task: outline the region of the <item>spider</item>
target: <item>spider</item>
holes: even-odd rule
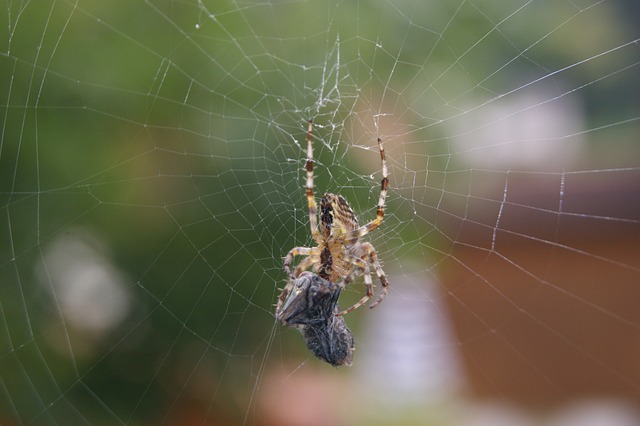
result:
[[[338,285],[308,271],[303,271],[294,282],[292,290],[284,301],[281,309],[277,311],[277,317],[283,325],[297,328],[301,333],[307,346],[317,357],[326,361],[335,367],[352,365],[353,353],[355,349],[355,341],[352,333],[346,325],[344,317],[337,315],[339,311],[337,304],[341,289]]]
[[[308,120],[307,136],[306,183],[306,195],[312,236],[317,245],[316,247],[296,247],[290,250],[284,259],[284,267],[289,279],[278,299],[276,313],[280,312],[283,302],[292,290],[297,278],[305,271],[310,270],[323,279],[336,284],[342,289],[360,275],[364,275],[365,294],[356,304],[337,315],[344,315],[364,305],[374,294],[370,268],[374,269],[382,286],[380,294],[370,308],[377,306],[387,294],[389,283],[379,261],[375,249],[371,243],[359,241],[362,237],[379,227],[383,220],[385,200],[389,184],[387,164],[381,138],[377,139],[381,159],[382,173],[381,187],[378,201],[376,218],[363,226],[359,226],[356,216],[349,204],[341,195],[325,193],[320,202],[320,227],[318,227],[318,215],[313,186],[314,177],[313,172],[314,164],[312,142],[312,120]],[[292,261],[296,255],[305,257],[292,270]]]

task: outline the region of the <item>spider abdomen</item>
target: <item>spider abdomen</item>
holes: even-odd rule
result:
[[[358,242],[353,240],[352,232],[359,228],[358,220],[353,210],[345,198],[337,194],[325,193],[321,199],[320,206],[320,218],[322,237],[322,243],[320,249],[320,262],[318,274],[325,279],[335,282],[351,273],[353,266],[351,261],[344,259],[352,256],[353,246]]]
[[[353,210],[345,198],[339,195],[329,193],[325,193],[321,199],[320,208],[320,216],[322,232],[326,238],[337,238],[344,237],[348,232],[359,228],[358,221]]]

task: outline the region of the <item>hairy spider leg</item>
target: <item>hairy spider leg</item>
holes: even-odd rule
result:
[[[305,168],[306,170],[306,187],[305,191],[306,195],[309,213],[309,219],[312,237],[317,242],[319,242],[319,234],[317,222],[317,206],[314,194],[314,176],[313,174],[314,164],[312,142],[312,129],[313,123],[311,119],[308,120],[307,143],[307,156]]]
[[[291,268],[291,264],[294,256],[313,256],[318,257],[320,256],[320,252],[318,247],[296,247],[291,249],[285,257],[283,263],[284,269],[291,280],[295,280],[296,276],[293,272]]]
[[[349,275],[342,280],[340,284],[341,287],[347,286],[351,282],[359,275],[364,275],[365,291],[365,295],[355,304],[351,307],[339,313],[338,315],[344,315],[364,305],[373,295],[373,287],[370,270],[369,263],[362,258],[343,254],[342,259],[354,265],[355,266],[349,274]]]
[[[375,301],[368,308],[373,308],[379,304],[388,292],[389,283],[383,270],[378,259],[376,251],[371,243],[366,242],[361,245],[363,249],[368,256],[371,264],[372,264],[375,271],[382,286],[381,292]]]
[[[291,269],[291,265],[294,256],[308,256],[300,263],[307,264],[312,263],[312,259],[319,259],[320,252],[317,247],[310,248],[308,247],[295,247],[288,252],[284,259],[283,266],[289,278],[287,283],[279,296],[276,308],[276,314],[280,311],[283,303],[286,299],[294,285],[297,274],[298,276],[301,271],[299,264],[294,275]]]
[[[356,243],[360,238],[379,227],[383,220],[384,216],[384,207],[389,184],[389,175],[384,148],[382,144],[381,137],[377,139],[381,159],[382,171],[382,176],[380,193],[377,208],[376,218],[370,222],[354,230],[345,238],[345,242],[352,244]],[[360,260],[368,264],[365,259],[368,257],[375,270],[382,287],[381,292],[376,301],[369,306],[371,308],[377,306],[387,294],[389,283],[383,270],[379,262],[376,251],[371,243],[365,242],[360,246],[364,252]],[[366,272],[355,262],[351,262],[356,266],[344,280],[342,285],[346,285],[361,274],[364,274],[366,291],[365,296],[352,307],[340,313],[341,316],[356,309],[363,305],[373,296],[373,292],[370,274],[367,268]]]
[[[301,260],[295,268],[294,273],[294,277],[299,277],[301,274],[303,272],[310,268],[313,265],[321,262],[320,256],[310,255]]]
[[[381,159],[382,171],[381,187],[377,207],[376,218],[368,223],[352,231],[345,239],[346,242],[354,242],[365,235],[374,230],[383,222],[385,202],[389,184],[389,173],[384,149],[381,138],[377,139]]]
[[[373,308],[379,304],[388,293],[388,289],[389,283],[383,270],[379,262],[376,251],[371,243],[365,242],[360,246],[364,252],[361,258],[352,257],[344,259],[355,265],[355,267],[348,276],[342,281],[341,285],[345,286],[355,279],[359,274],[364,274],[365,288],[365,294],[362,299],[350,308],[343,311],[338,315],[344,315],[364,305],[373,295],[373,286],[369,266],[372,265],[382,286],[381,292],[375,302],[368,307]],[[369,258],[369,263],[364,259]]]

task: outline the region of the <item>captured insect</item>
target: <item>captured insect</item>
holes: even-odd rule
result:
[[[343,316],[339,315],[338,300],[341,290],[340,286],[308,271],[303,271],[294,282],[290,292],[276,312],[276,318],[280,320],[282,325],[296,328],[300,331],[307,346],[316,356],[336,367],[344,365],[351,366],[355,344],[354,336],[346,325]]]
[[[385,200],[389,184],[388,169],[381,139],[377,139],[381,159],[382,177],[376,217],[367,224],[360,226],[353,210],[345,199],[340,195],[325,192],[320,202],[320,224],[318,228],[318,213],[313,186],[314,177],[313,173],[314,165],[312,141],[312,121],[309,119],[307,132],[306,185],[306,194],[311,232],[317,247],[296,247],[290,250],[284,259],[284,267],[289,279],[278,299],[276,312],[280,312],[283,304],[295,287],[297,280],[305,271],[310,270],[321,278],[335,284],[341,289],[352,282],[360,275],[364,275],[365,294],[358,302],[338,315],[343,315],[356,309],[365,304],[374,294],[370,268],[373,268],[382,287],[381,292],[375,302],[371,304],[371,309],[383,300],[388,291],[389,282],[379,262],[376,251],[371,243],[359,241],[362,237],[379,227],[383,220]],[[293,270],[292,263],[294,256],[304,256]]]

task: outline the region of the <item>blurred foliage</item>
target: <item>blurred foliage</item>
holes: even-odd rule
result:
[[[8,2],[0,11],[0,114],[3,118],[0,158],[0,273],[3,328],[0,340],[0,374],[4,387],[0,418],[42,423],[156,423],[195,401],[211,416],[238,422],[246,413],[248,399],[269,350],[276,288],[285,283],[280,260],[289,248],[310,242],[302,185],[304,122],[312,116],[318,123],[318,184],[319,189],[348,188],[358,207],[371,205],[370,181],[361,178],[372,170],[341,170],[350,112],[363,96],[373,108],[383,90],[401,94],[400,114],[417,108],[416,129],[447,116],[472,92],[492,97],[629,40],[629,35],[615,3],[581,11],[571,2],[426,2],[414,1],[363,3],[299,2],[81,1]],[[134,302],[126,321],[98,337],[73,326],[49,282],[33,272],[47,263],[46,247],[59,236],[80,230],[106,242],[111,260],[128,278],[126,289]],[[586,91],[594,124],[605,114],[626,117],[632,91],[614,82],[615,100],[596,86]],[[570,76],[581,85],[623,65],[592,59]],[[277,330],[275,357],[293,350],[307,357],[297,335]],[[329,125],[344,124],[336,137]],[[502,62],[509,71],[492,74]]]

